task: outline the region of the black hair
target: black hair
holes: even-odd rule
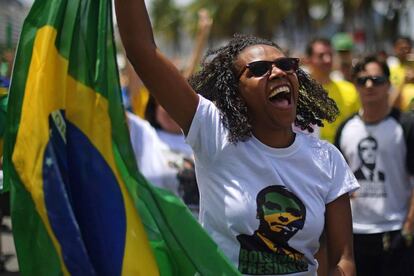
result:
[[[397,36],[393,41],[393,45],[395,46],[398,42],[402,41],[407,42],[411,47],[412,45],[412,41],[410,37],[406,36]]]
[[[285,186],[277,185],[271,185],[273,186],[268,186],[262,190],[258,193],[256,199],[257,209],[257,213],[262,216],[263,216],[263,212],[262,207],[265,202],[265,196],[270,193],[276,193],[293,200],[298,205],[300,209],[300,213],[303,217],[303,221],[305,221],[306,215],[306,210],[305,206],[301,200],[293,193],[286,188]]]
[[[358,150],[360,153],[361,149],[361,144],[366,141],[367,141],[371,142],[375,144],[375,149],[379,148],[378,147],[378,143],[376,139],[371,136],[369,136],[364,138],[359,142],[358,146]]]
[[[314,49],[313,49],[315,44],[317,43],[321,43],[323,44],[331,47],[331,42],[329,39],[322,37],[316,37],[309,41],[307,45],[306,44],[305,52],[308,57],[312,56]]]
[[[158,129],[162,129],[161,125],[159,123],[156,118],[156,111],[158,104],[158,103],[155,98],[151,95],[150,95],[147,103],[144,116],[147,121],[155,128]]]
[[[390,76],[390,70],[386,62],[373,55],[369,55],[362,58],[356,63],[352,70],[352,79],[355,79],[360,72],[365,71],[365,68],[367,64],[372,63],[377,63],[381,68],[383,72],[384,76],[386,76],[388,80]]]
[[[374,144],[375,150],[375,152],[378,148],[378,143],[376,139],[371,136],[368,136],[360,141],[358,145],[358,155],[360,159],[363,164],[367,165],[366,160],[365,161],[362,155],[362,143],[366,141],[370,141],[369,142]]]
[[[225,127],[229,130],[229,141],[233,143],[247,140],[252,134],[252,127],[250,123],[246,104],[239,93],[239,81],[237,78],[238,73],[236,70],[235,63],[241,51],[250,46],[257,45],[268,45],[274,47],[282,52],[281,48],[273,42],[249,35],[242,35],[236,34],[228,44],[215,50],[208,51],[201,65],[201,70],[190,78],[190,83],[195,91],[216,104]],[[327,92],[303,70],[299,69],[296,73],[299,81],[299,95],[295,125],[304,130],[313,131],[312,125],[323,126],[322,120],[326,120],[330,122],[334,121],[339,112],[337,107],[334,101],[328,97]]]

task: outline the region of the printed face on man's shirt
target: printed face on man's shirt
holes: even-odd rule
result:
[[[376,160],[376,154],[377,146],[375,142],[373,141],[367,140],[360,142],[360,149],[361,161],[365,164],[375,164]]]
[[[283,230],[290,231],[294,230],[288,226],[293,222],[303,219],[300,208],[292,199],[287,198],[280,194],[276,193],[270,193],[265,196],[265,201],[262,207],[263,212],[264,216],[264,220],[268,223],[270,229],[275,232],[279,232]]]

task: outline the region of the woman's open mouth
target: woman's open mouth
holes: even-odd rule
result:
[[[272,89],[272,90],[268,98],[272,103],[274,105],[277,107],[282,108],[287,108],[291,106],[292,104],[292,97],[291,88],[287,85],[281,85],[283,86],[278,86]]]

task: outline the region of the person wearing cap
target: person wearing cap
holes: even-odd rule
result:
[[[331,78],[333,63],[333,50],[330,40],[323,38],[316,38],[309,42],[306,48],[307,63],[311,76],[321,84],[328,93],[329,97],[333,99],[336,103],[340,112],[339,115],[335,121],[331,123],[324,121],[324,126],[319,130],[320,134],[320,138],[333,143],[337,128],[344,120],[359,109],[359,102],[357,93],[353,84],[345,80],[335,80]]]
[[[337,69],[331,73],[331,78],[334,79],[344,80],[352,82],[352,76],[351,78],[352,73],[353,45],[353,40],[351,36],[347,33],[338,33],[333,36],[332,41],[333,48],[335,49],[337,58]]]

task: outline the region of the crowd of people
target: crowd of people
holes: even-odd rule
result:
[[[381,53],[354,54],[352,37],[344,32],[330,38],[316,37],[307,44],[301,59],[289,56],[275,42],[249,35],[236,35],[223,46],[207,51],[204,60],[200,60],[212,22],[205,10],[199,13],[199,30],[189,65],[180,69],[156,47],[144,1],[116,0],[116,11],[119,30],[127,59],[121,71],[122,90],[132,145],[139,170],[153,185],[169,190],[181,198],[231,262],[245,275],[414,275],[414,57],[411,38],[400,36],[394,41],[393,55]],[[0,92],[9,86],[9,73],[1,73]]]
[[[236,35],[225,46],[208,51],[198,70],[189,79],[165,56],[156,48],[144,1],[117,1],[116,8],[120,33],[128,59],[150,94],[147,110],[140,122],[152,138],[137,138],[129,118],[133,148],[145,152],[151,143],[155,148],[147,152],[152,158],[142,158],[142,153],[137,154],[138,165],[145,176],[147,166],[159,165],[165,154],[162,149],[166,145],[170,151],[182,153],[177,160],[166,162],[177,170],[162,184],[156,178],[152,182],[183,197],[207,231],[242,274],[251,275],[412,275],[414,254],[412,242],[414,229],[414,155],[414,118],[412,104],[413,71],[411,62],[411,40],[401,37],[395,41],[395,56],[387,59],[384,55],[352,56],[352,37],[343,33],[331,39],[316,38],[309,42],[302,59],[290,57],[274,42],[248,35]],[[160,170],[146,175],[148,179],[160,177]],[[183,170],[188,177],[183,181]]]

